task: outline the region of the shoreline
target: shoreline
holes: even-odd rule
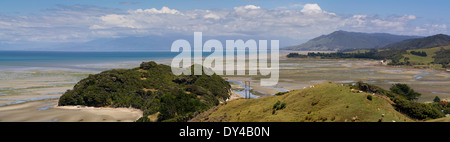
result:
[[[57,106],[58,100],[42,100],[40,101],[36,101],[13,105],[0,107],[0,122],[133,122],[142,117],[143,113],[141,110],[132,108],[99,108],[89,107],[67,106]]]
[[[270,87],[259,86],[259,81],[262,76],[255,77],[249,76],[220,76],[226,80],[245,81],[250,81],[253,91],[263,93],[260,97],[269,96],[280,91],[275,88],[290,90],[301,89],[319,83],[329,81],[335,83],[361,80],[385,85],[380,87],[389,87],[389,85],[396,82],[412,84],[414,89],[418,91],[429,92],[422,95],[423,101],[428,101],[438,95],[441,99],[446,99],[450,98],[450,89],[442,87],[450,83],[444,80],[449,77],[448,72],[432,69],[409,68],[375,64],[379,60],[367,59],[319,59],[287,58],[280,61],[280,79],[278,85]],[[23,103],[4,106],[0,106],[0,121],[51,122],[131,122],[136,120],[142,116],[142,111],[128,108],[102,108],[75,106],[56,106],[58,100],[45,100],[31,101]],[[9,79],[3,83],[4,91],[4,95],[0,95],[0,101],[7,103],[15,100],[5,100],[10,98],[19,99],[23,99],[35,97],[41,97],[44,93],[65,92],[68,88],[72,89],[73,86],[58,85],[62,83],[73,82],[73,78],[79,78],[85,74],[72,73],[68,74],[64,72],[63,73],[50,71],[36,74],[40,76],[27,76],[13,79]],[[229,101],[243,98],[243,96],[238,94],[231,90]],[[170,60],[157,60],[158,63],[168,64]],[[45,96],[58,96],[59,94],[48,94]],[[5,90],[13,87],[19,88],[14,90]],[[325,62],[314,62],[316,61],[327,61]],[[438,83],[429,82],[427,81],[434,81]],[[366,71],[373,69],[375,71]],[[417,76],[421,78],[417,80]],[[69,76],[74,75],[75,77]]]

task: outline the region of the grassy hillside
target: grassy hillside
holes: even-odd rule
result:
[[[400,63],[401,62],[405,63],[405,58],[408,59],[408,60],[413,67],[422,68],[433,68],[438,69],[442,68],[442,65],[440,64],[436,64],[435,62],[435,58],[433,58],[436,54],[439,51],[443,49],[448,50],[450,50],[450,46],[444,46],[440,47],[437,47],[425,49],[417,49],[407,50],[407,54],[402,54],[403,58],[400,59]],[[421,56],[410,54],[412,51],[419,52],[424,52],[428,55],[426,56]]]
[[[413,121],[412,119],[396,111],[389,101],[380,96],[362,92],[362,93],[352,91],[348,86],[344,86],[328,83],[316,85],[312,88],[296,90],[280,96],[263,97],[258,99],[241,99],[228,102],[205,112],[190,121],[207,121],[254,122],[315,122],[349,122],[353,121],[372,122],[376,122],[380,120],[384,122],[390,122],[394,121],[398,122]],[[275,105],[278,101],[285,104],[284,108],[277,110]],[[368,96],[372,96],[370,101]]]

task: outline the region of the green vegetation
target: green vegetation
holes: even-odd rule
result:
[[[412,118],[421,120],[434,119],[443,117],[444,115],[439,109],[430,104],[422,103],[411,101],[419,94],[405,84],[395,84],[391,87],[391,91],[385,90],[377,86],[361,82],[359,82],[352,88],[358,89],[362,91],[370,93],[374,93],[381,96],[385,96],[389,98],[396,110],[405,114]]]
[[[427,53],[423,51],[415,52],[417,51],[411,51],[410,53],[414,55],[425,57],[427,56]]]
[[[330,83],[316,84],[311,88],[290,91],[289,93],[279,96],[262,97],[255,99],[239,99],[231,101],[226,104],[222,104],[199,115],[190,121],[205,121],[252,122],[338,122],[349,122],[353,121],[376,122],[380,120],[384,122],[390,122],[394,121],[399,122],[410,121],[414,121],[400,112],[396,111],[394,106],[384,97],[380,95],[373,96],[372,100],[367,100],[367,95],[373,95],[365,92],[361,93],[352,91],[350,87]],[[284,109],[275,110],[279,107]],[[282,107],[284,102],[286,107]]]
[[[286,56],[289,58],[301,58],[336,59],[354,58],[361,59],[370,59],[390,61],[387,65],[396,65],[411,66],[419,68],[430,68],[441,69],[445,68],[450,67],[450,46],[446,46],[442,47],[438,47],[426,49],[401,50],[385,50],[373,49],[363,52],[357,52],[353,51],[332,53],[309,53],[306,55],[300,55],[297,53],[291,53]]]
[[[391,88],[390,87],[390,91],[401,96],[402,96],[411,101],[414,101],[418,99],[421,95],[420,93],[416,92],[407,85],[405,84],[396,83],[398,84],[393,84]]]
[[[371,101],[373,97],[371,96],[373,95],[367,95],[367,97],[366,98]]]
[[[450,67],[449,65],[450,63],[450,46],[447,46],[447,50],[446,48],[440,48],[440,51],[436,52],[435,51],[436,55],[432,58],[434,58],[434,62],[437,64],[441,64],[443,69],[444,68]]]
[[[145,117],[142,117],[135,121],[136,122],[152,122],[147,116],[143,116]]]
[[[286,107],[286,103],[282,103],[279,101],[278,101],[273,105],[273,109],[276,110],[281,110],[285,108]]]
[[[305,55],[302,55],[298,53],[289,53],[287,56],[287,58],[306,58],[309,56]]]
[[[58,105],[62,106],[67,105],[80,105],[100,107],[131,107],[140,109],[144,112],[144,116],[155,114],[159,112],[158,121],[186,121],[201,112],[219,104],[219,102],[229,98],[230,85],[218,75],[185,75],[175,76],[171,71],[170,66],[158,64],[154,62],[144,62],[138,68],[130,69],[115,69],[107,71],[94,75],[90,75],[76,84],[73,89],[66,92],[61,96]],[[143,118],[138,121],[147,121],[147,119]]]
[[[441,101],[441,100],[437,95],[433,100],[433,102],[437,103]]]
[[[274,95],[279,96],[289,93],[289,91],[285,92],[279,92]]]
[[[450,36],[442,34],[438,34],[436,35],[430,36],[422,38],[410,39],[399,42],[394,43],[384,46],[383,49],[392,49],[401,50],[420,49],[427,49],[437,47],[445,46],[450,45]]]

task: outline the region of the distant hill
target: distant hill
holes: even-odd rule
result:
[[[399,42],[390,44],[383,47],[383,49],[397,49],[401,50],[420,49],[426,49],[436,47],[445,46],[450,45],[450,36],[442,34],[439,34],[435,35],[421,38],[411,39],[406,40]]]
[[[102,38],[94,39],[89,41],[81,42],[26,42],[12,43],[10,44],[0,41],[0,50],[27,50],[44,51],[48,50],[55,51],[170,51],[172,43],[176,40],[183,39],[189,41],[192,47],[194,43],[194,35],[172,35],[168,34],[166,35],[158,35],[138,36],[134,36],[111,38]],[[257,41],[261,40],[280,39],[280,47],[284,47],[289,45],[293,45],[293,41],[297,41],[281,37],[272,37],[268,39],[267,37],[255,36],[236,36],[232,35],[222,36],[209,36],[205,34],[202,38],[204,42],[211,39],[215,39],[221,41],[224,47],[225,47],[226,40],[236,40],[241,39],[245,41],[252,39]]]
[[[323,35],[310,40],[308,42],[295,46],[287,47],[282,49],[289,50],[315,51],[329,51],[351,49],[367,49],[381,47],[392,43],[414,38],[420,38],[417,36],[409,36],[395,35],[384,33],[364,33],[354,32],[340,31],[336,31],[327,35]]]
[[[324,122],[349,122],[353,121],[370,122],[376,122],[380,120],[384,122],[390,122],[394,121],[398,122],[413,121],[411,118],[397,111],[395,107],[387,100],[380,96],[374,96],[370,93],[360,93],[357,91],[352,91],[348,87],[330,83],[316,84],[311,88],[295,90],[283,95],[279,96],[262,97],[257,99],[240,99],[231,101],[213,108],[199,115],[190,121],[196,122],[201,121],[214,122],[218,121],[233,122]],[[279,100],[280,108],[275,106]],[[370,101],[367,96],[371,96]],[[284,103],[284,107],[280,106]]]

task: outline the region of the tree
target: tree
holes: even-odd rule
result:
[[[421,96],[421,94],[417,92],[416,92],[412,89],[406,84],[396,83],[398,84],[393,84],[391,88],[390,87],[390,91],[404,97],[409,100],[411,101],[419,99],[417,98]]]
[[[433,100],[433,102],[440,102],[440,99],[437,95]]]

